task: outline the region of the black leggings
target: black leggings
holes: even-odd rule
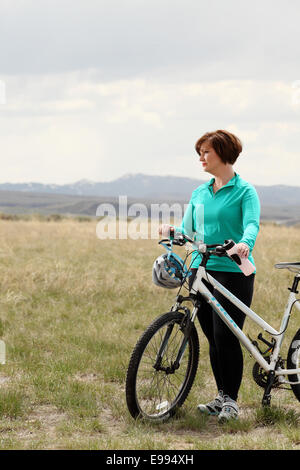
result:
[[[208,303],[203,302],[198,312],[198,318],[202,329],[209,342],[209,351],[211,364],[218,390],[222,390],[224,394],[237,401],[238,393],[242,381],[243,367],[243,355],[239,341]],[[255,275],[246,276],[242,273],[233,272],[207,271],[211,275],[238,298],[250,308],[253,292]],[[243,312],[233,305],[220,293],[211,286],[208,282],[203,279],[203,281],[207,287],[232,318],[241,330],[244,324],[245,316]],[[192,274],[189,278],[189,288],[191,288],[197,269],[193,267]]]

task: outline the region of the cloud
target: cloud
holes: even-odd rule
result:
[[[151,0],[86,0],[82,2],[67,0],[2,0],[0,7],[0,41],[3,46],[1,60],[2,72],[8,74],[38,74],[61,73],[78,70],[97,69],[103,80],[137,77],[162,77],[200,80],[245,79],[263,79],[297,80],[298,66],[295,58],[299,56],[298,23],[300,8],[299,1],[290,0],[283,6],[280,0],[253,0],[247,3],[234,0],[206,2],[202,0]]]
[[[10,163],[3,166],[2,181],[9,180],[56,182],[70,182],[83,178],[101,181],[110,180],[129,172],[134,173],[167,174],[205,177],[200,171],[194,144],[198,137],[206,131],[224,127],[240,136],[244,144],[244,150],[237,164],[237,170],[257,184],[298,184],[298,145],[300,104],[296,107],[293,101],[294,90],[292,83],[280,81],[226,80],[211,82],[176,81],[136,79],[105,81],[97,80],[92,70],[86,73],[70,72],[63,74],[21,76],[5,77],[9,92],[6,105],[1,107],[0,122],[0,133],[2,153]]]
[[[167,174],[204,177],[199,168],[193,144],[202,133],[219,128],[226,128],[237,133],[244,141],[244,150],[237,164],[239,171],[258,184],[299,184],[298,144],[300,108],[300,81],[297,58],[299,54],[298,23],[300,4],[295,0],[283,3],[278,0],[228,1],[180,0],[86,0],[82,2],[63,0],[2,0],[0,4],[1,80],[5,84],[6,102],[0,105],[0,146],[5,159],[2,164],[1,181],[19,181],[68,182],[83,178],[106,181],[128,173]]]

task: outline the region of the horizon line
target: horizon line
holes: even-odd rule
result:
[[[131,177],[141,176],[148,177],[174,178],[184,179],[188,179],[201,182],[205,182],[207,180],[203,179],[189,176],[183,176],[168,174],[153,174],[137,172],[138,173],[127,173],[121,176],[115,177],[114,179],[106,181],[94,180],[86,178],[79,179],[72,182],[58,183],[48,182],[48,183],[35,180],[25,181],[0,181],[0,185],[6,185],[4,184],[13,185],[23,185],[38,184],[44,186],[54,186],[58,187],[75,185],[79,183],[104,184],[109,184],[121,179],[125,179]],[[300,185],[290,184],[275,183],[271,184],[264,184],[250,183],[256,186],[266,186],[264,187],[280,186],[293,187],[300,188]]]

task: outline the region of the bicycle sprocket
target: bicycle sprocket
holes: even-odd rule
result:
[[[252,374],[255,381],[259,386],[265,389],[267,382],[268,376],[268,372],[263,369],[258,362],[255,362],[255,363],[252,370]],[[275,377],[273,387],[278,387],[281,385],[279,381],[279,377]],[[269,364],[270,362],[270,357],[268,356],[263,358],[266,360]],[[280,358],[278,363],[280,363],[280,365],[283,365],[283,360]]]

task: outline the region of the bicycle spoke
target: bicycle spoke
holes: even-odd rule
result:
[[[165,337],[168,325],[165,326],[157,331],[145,349],[139,368],[137,376],[137,381],[138,399],[149,414],[158,414],[166,411],[173,403],[182,387],[186,377],[188,360],[182,360],[180,368],[170,375],[163,370],[156,371],[153,366],[156,360],[157,354]],[[176,324],[166,345],[161,362],[161,367],[170,368],[176,359],[177,353],[182,341],[183,335],[178,324]]]

